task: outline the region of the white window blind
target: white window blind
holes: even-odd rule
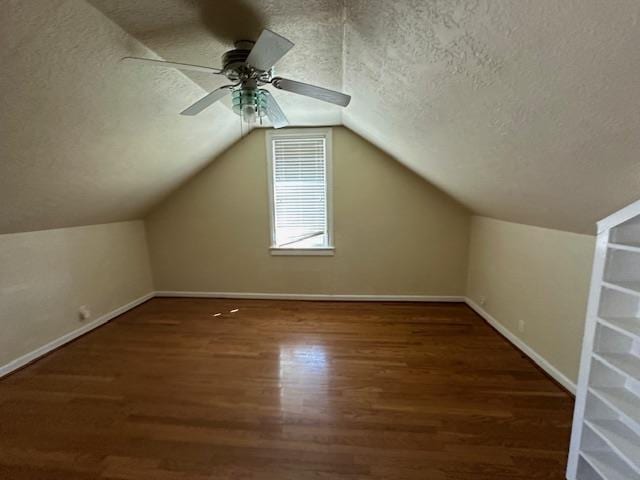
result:
[[[272,137],[272,189],[274,246],[284,248],[315,248],[328,246],[329,239],[327,209],[327,145],[326,136],[321,134],[309,134],[307,135],[278,135]]]

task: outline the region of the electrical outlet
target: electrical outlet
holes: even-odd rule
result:
[[[482,306],[484,306],[486,303],[486,297],[484,296],[480,296],[479,300],[479,304]]]
[[[78,312],[78,316],[80,321],[84,321],[89,319],[91,316],[91,312],[88,306],[84,305],[83,305],[79,307]]]
[[[523,333],[525,330],[525,325],[526,325],[524,320],[519,320],[518,324],[518,328],[519,332]]]

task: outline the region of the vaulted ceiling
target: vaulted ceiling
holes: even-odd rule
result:
[[[459,0],[243,0],[89,0],[8,0],[0,3],[0,40],[3,44],[0,111],[0,232],[12,232],[137,218],[241,136],[238,118],[222,103],[197,117],[181,117],[176,113],[223,81],[207,75],[119,64],[118,58],[133,55],[215,66],[234,39],[255,38],[265,26],[292,40],[297,46],[276,66],[279,75],[349,92],[354,98],[347,110],[279,91],[274,92],[293,125],[344,124],[384,150],[477,213],[506,220],[592,234],[594,221],[640,197],[640,111],[634,98],[640,98],[640,4],[635,0],[545,0],[527,1]]]

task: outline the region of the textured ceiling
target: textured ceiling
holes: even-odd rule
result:
[[[453,196],[476,213],[512,221],[580,232],[593,232],[594,221],[640,197],[640,110],[635,99],[640,97],[640,3],[635,0],[527,0],[517,1],[467,0],[262,0],[89,0],[101,13],[81,0],[5,0],[0,3],[0,37],[4,70],[0,80],[1,101],[0,233],[136,218],[239,136],[237,118],[223,104],[194,119],[176,115],[199,96],[223,83],[217,77],[121,65],[116,60],[124,55],[158,56],[170,60],[216,66],[233,39],[253,37],[265,26],[291,39],[297,45],[277,66],[277,74],[348,92],[354,97],[351,105],[342,112],[336,107],[279,91],[275,92],[294,126],[344,123]]]
[[[118,63],[121,57],[127,55],[154,55],[87,3],[76,0],[0,0],[0,61],[4,67],[0,80],[0,233],[6,233],[140,218],[150,207],[227,146],[239,138],[238,117],[222,106],[216,106],[197,118],[185,118],[175,113],[205,93],[201,88],[175,70],[157,71],[153,74]]]
[[[350,107],[344,113],[344,124],[374,142],[476,212],[500,219],[572,231],[594,233],[594,222],[640,197],[640,23],[640,3],[636,0],[544,0],[518,1],[472,0],[422,1],[348,0],[345,42],[345,89],[356,93]]]

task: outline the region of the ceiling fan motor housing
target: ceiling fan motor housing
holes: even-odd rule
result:
[[[255,42],[247,40],[241,40],[234,43],[235,49],[225,52],[222,57],[223,73],[230,81],[244,81],[250,79],[256,79],[262,84],[269,82],[273,73],[271,69],[265,72],[262,72],[253,68],[246,63],[248,57],[255,43]]]

